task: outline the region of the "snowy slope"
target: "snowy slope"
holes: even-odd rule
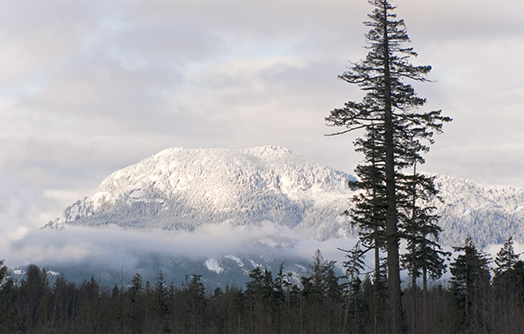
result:
[[[167,149],[136,164],[115,172],[103,181],[93,195],[75,203],[66,209],[63,217],[49,223],[50,227],[61,228],[68,224],[75,224],[95,226],[113,224],[128,228],[156,228],[174,230],[193,230],[202,224],[228,222],[234,225],[257,224],[265,220],[288,226],[318,239],[345,235],[347,228],[339,214],[347,208],[347,200],[351,193],[346,182],[353,177],[295,154],[284,148],[268,146],[241,150],[217,149],[191,149],[179,148]]]
[[[445,176],[437,176],[436,183],[444,202],[436,201],[435,204],[441,217],[439,223],[443,230],[441,238],[447,245],[462,245],[465,238],[471,235],[478,245],[501,244],[511,235],[516,242],[524,243],[524,189],[506,186],[499,186],[483,187],[466,180],[453,178]]]
[[[173,230],[194,230],[203,224],[215,224],[225,222],[234,225],[255,225],[267,220],[289,227],[305,236],[323,240],[330,238],[350,236],[354,233],[340,213],[348,208],[348,199],[354,194],[347,186],[347,181],[353,177],[295,154],[284,148],[269,146],[239,150],[219,149],[195,149],[175,148],[162,151],[133,165],[115,172],[103,181],[94,194],[73,204],[65,210],[64,216],[48,223],[49,227],[62,228],[69,224],[95,226],[115,224],[125,228],[155,228]],[[466,236],[472,236],[478,244],[501,243],[511,235],[517,241],[524,242],[524,189],[509,187],[483,187],[464,180],[438,175],[436,181],[443,202],[434,201],[441,217],[440,224],[443,229],[441,240],[445,245],[461,245]]]

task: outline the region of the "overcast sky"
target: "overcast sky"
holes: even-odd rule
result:
[[[206,148],[214,147],[242,148],[266,145],[278,145],[350,174],[362,157],[353,151],[354,135],[324,137],[335,129],[325,126],[324,117],[349,100],[360,100],[362,93],[356,88],[336,78],[349,63],[366,57],[364,34],[368,29],[362,23],[372,8],[365,0],[333,1],[0,1],[0,231],[12,239],[20,238],[29,231],[60,215],[66,206],[90,194],[109,173],[170,147]],[[485,185],[499,184],[524,187],[524,1],[397,0],[398,16],[405,19],[414,49],[420,54],[414,63],[432,65],[431,84],[415,84],[418,94],[428,99],[425,111],[440,109],[454,120],[435,141],[423,170],[470,180]]]

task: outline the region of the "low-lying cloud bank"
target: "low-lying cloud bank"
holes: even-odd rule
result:
[[[357,239],[332,239],[320,241],[305,237],[288,228],[265,220],[265,223],[240,226],[234,226],[226,222],[221,224],[202,226],[191,232],[183,231],[179,232],[160,230],[126,230],[114,225],[98,228],[70,226],[63,230],[44,229],[27,231],[23,237],[0,244],[0,258],[6,260],[6,264],[12,268],[19,268],[31,264],[49,268],[81,268],[94,271],[88,275],[102,276],[102,272],[114,272],[104,280],[108,283],[116,282],[115,273],[125,269],[129,279],[134,273],[138,272],[152,279],[167,262],[193,261],[200,264],[200,268],[194,266],[187,270],[199,270],[206,271],[205,263],[207,259],[224,259],[231,256],[261,263],[274,260],[301,263],[312,263],[312,257],[318,248],[322,253],[325,260],[337,261],[336,266],[341,270],[345,255],[340,249],[351,249],[356,244]],[[483,250],[494,258],[502,245],[490,245]],[[523,245],[515,244],[516,253],[524,251]],[[367,258],[368,271],[373,268],[371,256]],[[206,274],[201,272],[187,272],[179,275]],[[251,270],[248,261],[242,270]],[[448,246],[446,251],[453,251]],[[449,270],[445,277],[449,277]]]
[[[6,264],[12,268],[25,266],[31,263],[52,268],[56,267],[79,266],[110,270],[119,270],[124,267],[128,273],[141,272],[146,254],[154,254],[155,258],[185,259],[202,262],[210,258],[223,258],[229,255],[242,258],[256,259],[284,259],[297,260],[310,263],[316,250],[320,248],[325,260],[335,260],[340,269],[345,254],[337,248],[350,249],[357,241],[352,239],[331,239],[323,242],[303,237],[286,227],[267,221],[257,225],[236,226],[226,223],[203,226],[192,232],[178,232],[159,230],[125,230],[112,224],[104,228],[96,228],[69,226],[63,230],[55,230],[47,229],[30,231],[22,238],[0,246],[1,257],[6,259]]]

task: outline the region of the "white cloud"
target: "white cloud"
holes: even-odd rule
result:
[[[322,242],[305,238],[285,227],[269,222],[263,222],[262,224],[242,226],[233,226],[226,223],[202,226],[195,232],[180,232],[153,230],[144,231],[136,230],[123,230],[119,227],[110,225],[104,228],[95,228],[68,226],[65,230],[43,230],[19,232],[16,238],[4,244],[0,249],[2,256],[8,259],[8,265],[14,267],[34,263],[39,265],[72,264],[87,263],[107,266],[112,269],[119,268],[124,262],[127,269],[136,271],[139,260],[137,254],[158,253],[168,256],[195,259],[214,257],[218,258],[230,255],[258,257],[262,254],[269,256],[281,256],[283,251],[292,258],[301,258],[310,260],[316,250],[320,248],[326,260],[337,260],[340,266],[345,256],[338,248],[351,248],[356,241],[347,239],[330,240]]]

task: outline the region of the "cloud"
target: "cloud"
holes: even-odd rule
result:
[[[260,224],[241,226],[233,226],[227,223],[215,225],[206,225],[193,232],[180,232],[157,230],[124,230],[116,226],[109,225],[104,228],[96,228],[69,226],[64,230],[48,230],[26,231],[24,236],[5,244],[0,250],[10,268],[34,263],[40,266],[73,266],[83,264],[115,270],[123,265],[133,272],[139,271],[140,261],[148,254],[154,253],[171,258],[184,258],[192,260],[198,260],[210,258],[219,258],[229,255],[257,258],[262,256],[269,257],[310,260],[317,249],[321,250],[326,260],[336,260],[340,267],[345,256],[338,248],[352,248],[356,240],[346,239],[335,239],[322,242],[309,239],[285,227],[267,221]]]
[[[168,259],[183,259],[202,262],[209,258],[220,259],[231,255],[242,258],[283,258],[312,262],[312,257],[317,249],[321,250],[324,260],[335,261],[338,268],[343,271],[342,263],[346,260],[346,255],[341,249],[352,250],[357,240],[344,238],[321,241],[308,238],[285,227],[271,222],[266,221],[259,224],[250,224],[243,226],[234,226],[227,223],[212,225],[205,225],[192,232],[183,231],[143,230],[125,230],[112,224],[102,228],[94,228],[75,226],[69,226],[64,230],[18,230],[18,237],[0,246],[0,255],[6,259],[6,264],[12,268],[27,265],[31,263],[44,267],[58,266],[62,268],[81,266],[85,268],[116,272],[122,268],[130,274],[152,270],[144,268],[144,258],[151,254]],[[489,245],[484,250],[493,260],[502,245]],[[364,272],[369,272],[374,268],[371,252],[367,257]],[[451,263],[459,255],[448,246],[444,250],[452,253]],[[514,244],[516,254],[524,250],[524,245]],[[448,269],[445,279],[451,277]],[[150,273],[153,278],[155,273]]]

